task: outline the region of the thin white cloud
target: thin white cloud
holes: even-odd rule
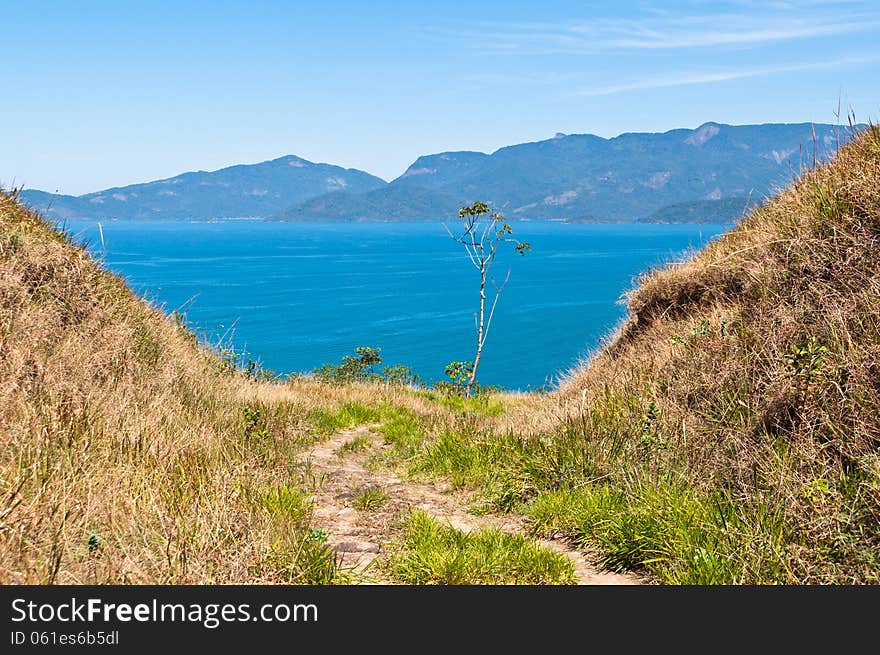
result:
[[[653,77],[615,85],[578,90],[577,96],[601,96],[640,90],[696,85],[777,74],[833,69],[849,65],[855,65],[880,61],[880,57],[852,57],[829,61],[748,69],[712,72],[687,72],[669,76]]]
[[[737,0],[734,4],[740,5],[752,8],[765,9],[802,10],[815,7],[831,7],[861,5],[865,5],[864,0]]]
[[[667,13],[643,16],[635,19],[607,19],[577,20],[555,23],[544,22],[483,24],[479,31],[472,30],[449,32],[444,36],[462,39],[467,46],[490,54],[589,54],[620,50],[679,49],[750,45],[843,35],[880,29],[880,12],[868,5],[866,11],[844,10],[829,3],[819,2],[810,7],[802,6],[798,12],[779,5],[777,9],[742,13],[689,14],[675,15]]]
[[[842,22],[834,24],[808,25],[762,29],[730,31],[701,31],[691,30],[679,32],[658,33],[620,39],[607,40],[607,45],[614,48],[633,49],[657,49],[717,46],[762,43],[835,35],[857,32],[880,26],[880,22],[867,23],[861,22]]]

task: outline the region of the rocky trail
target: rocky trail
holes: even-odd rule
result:
[[[445,485],[407,480],[386,469],[369,465],[370,457],[385,448],[382,438],[367,426],[341,431],[328,440],[319,442],[303,453],[300,460],[304,479],[313,490],[314,513],[313,524],[327,533],[327,544],[338,553],[343,567],[350,569],[357,580],[366,583],[391,583],[376,564],[389,554],[388,547],[399,532],[401,516],[414,509],[421,509],[436,519],[464,532],[488,528],[499,529],[510,533],[523,532],[522,518],[514,514],[502,515],[477,515],[467,512],[468,498]],[[635,576],[599,571],[583,554],[566,543],[554,540],[537,540],[540,544],[563,554],[573,561],[579,584],[637,584],[641,581]],[[356,498],[372,489],[383,501],[368,509],[356,509]]]

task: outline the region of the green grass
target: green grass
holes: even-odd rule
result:
[[[495,509],[505,511],[515,509],[542,491],[614,474],[662,455],[660,439],[646,440],[652,433],[646,430],[645,416],[651,404],[631,395],[608,392],[601,405],[594,406],[588,417],[563,423],[555,432],[541,435],[525,436],[510,432],[496,435],[491,429],[479,430],[472,421],[463,420],[447,428],[421,450],[410,466],[413,472],[446,477],[455,485],[461,487],[482,487],[486,498]]]
[[[415,511],[407,519],[402,547],[390,559],[387,565],[390,573],[396,579],[405,583],[458,585],[481,584],[572,584],[576,581],[572,562],[564,555],[539,546],[527,536],[491,530],[466,533],[440,523],[422,511]]]
[[[423,447],[426,432],[425,419],[411,410],[391,405],[382,405],[382,425],[374,430],[383,436],[384,443],[391,446],[392,459],[405,460],[413,458]]]
[[[462,396],[430,390],[422,390],[417,392],[418,395],[440,405],[462,413],[473,413],[493,417],[501,416],[505,409],[501,400],[486,393],[481,393],[468,398]]]
[[[340,583],[346,580],[335,552],[325,544],[326,537],[321,537],[323,531],[311,527],[313,503],[309,496],[291,484],[266,485],[258,489],[255,498],[255,506],[268,513],[273,523],[275,538],[263,555],[261,564],[268,577],[274,582],[294,584],[327,584]]]
[[[400,451],[400,455],[410,457],[421,446],[424,440],[423,418],[411,410],[388,403],[382,403],[374,407],[354,402],[344,404],[334,412],[319,410],[311,410],[307,416],[308,421],[314,431],[323,436],[328,436],[342,429],[347,429],[366,424],[382,424],[374,430],[383,435],[385,443],[393,446]]]
[[[555,434],[524,438],[516,434],[496,435],[466,427],[446,430],[425,446],[411,464],[411,471],[445,478],[457,486],[478,489],[487,508],[497,511],[523,510],[530,517],[535,534],[568,537],[584,548],[597,552],[604,568],[617,571],[640,570],[663,582],[685,584],[788,582],[792,577],[786,550],[795,537],[786,523],[784,503],[768,489],[746,498],[733,498],[722,481],[696,492],[686,482],[687,464],[659,438],[654,439],[648,413],[634,397],[609,397],[605,406],[595,409],[587,420],[567,423]]]
[[[514,510],[543,489],[554,488],[568,480],[578,479],[595,474],[596,466],[582,439],[578,439],[574,433],[549,436],[525,437],[511,433],[499,435],[466,426],[446,430],[424,448],[410,466],[413,473],[444,477],[458,488],[481,488],[484,498],[493,509],[501,511]]]
[[[313,505],[309,496],[290,484],[277,485],[267,486],[261,489],[258,498],[259,505],[270,514],[277,517],[284,517],[295,522],[306,522],[310,516]]]
[[[426,447],[412,466],[412,472],[444,476],[456,487],[487,485],[494,475],[494,465],[503,459],[505,447],[504,439],[468,430],[449,429],[444,431]]]
[[[323,410],[310,410],[307,415],[307,420],[317,434],[324,436],[329,436],[342,429],[352,428],[361,425],[381,421],[382,413],[380,409],[367,406],[357,402],[343,404],[335,413]]]
[[[341,454],[358,452],[368,450],[372,445],[372,440],[368,437],[364,435],[359,435],[346,442],[335,451]]]
[[[359,511],[372,511],[378,509],[388,502],[390,497],[386,491],[379,487],[369,487],[360,490],[352,497],[352,506]]]
[[[298,531],[273,543],[263,560],[264,567],[269,570],[271,579],[275,582],[290,584],[345,584],[348,579],[346,574],[341,568],[337,554],[320,539],[314,538],[315,531]]]
[[[567,536],[583,547],[599,552],[602,566],[614,571],[635,570],[645,571],[666,584],[756,584],[777,582],[789,578],[786,547],[787,536],[781,507],[775,507],[769,502],[760,506],[740,505],[719,494],[701,496],[685,488],[661,481],[653,484],[637,481],[628,492],[616,490],[607,485],[588,486],[575,490],[566,488],[540,495],[531,502],[527,510],[532,529],[538,534]]]

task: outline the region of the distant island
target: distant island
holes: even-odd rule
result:
[[[829,159],[852,134],[850,127],[810,123],[731,126],[710,121],[695,129],[678,129],[662,133],[628,133],[609,139],[587,134],[558,134],[547,140],[504,147],[491,154],[467,151],[420,156],[399,178],[389,182],[360,170],[312,162],[292,155],[252,165],[238,165],[211,172],[188,172],[171,178],[74,196],[24,189],[21,200],[49,217],[66,220],[200,220],[244,218],[296,221],[443,221],[474,198],[482,198],[503,209],[511,219],[577,222],[731,222],[790,182],[804,168]]]

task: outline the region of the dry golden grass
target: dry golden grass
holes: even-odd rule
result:
[[[85,251],[73,245],[8,194],[0,194],[0,582],[53,583],[212,583],[292,581],[325,582],[333,579],[332,553],[308,540],[309,511],[280,513],[266,507],[267,494],[296,485],[300,471],[296,452],[317,438],[309,417],[315,412],[332,411],[344,402],[393,403],[425,413],[437,412],[437,405],[404,390],[377,384],[355,384],[343,388],[302,381],[290,385],[253,382],[198,345],[195,336],[132,294],[119,278],[101,269]],[[243,410],[258,411],[249,425]]]
[[[645,274],[628,299],[630,315],[610,346],[569,378],[558,393],[575,417],[608,402],[609,396],[632,399],[625,418],[633,441],[646,431],[663,446],[648,456],[659,469],[682,476],[689,488],[718,492],[743,502],[768,497],[784,515],[787,572],[783,581],[877,582],[880,571],[880,286],[880,129],[873,127],[841,150],[833,162],[808,173],[690,261]],[[656,404],[649,426],[644,425],[649,404]]]
[[[597,553],[610,569],[637,568],[667,582],[878,582],[880,568],[880,130],[873,127],[841,151],[833,162],[807,174],[690,261],[648,273],[629,297],[630,316],[609,344],[551,394],[499,394],[475,404],[379,383],[330,385],[303,378],[285,383],[257,383],[196,343],[194,335],[143,301],[9,194],[0,199],[0,582],[131,583],[341,582],[332,552],[310,536],[311,514],[299,452],[349,421],[382,422],[391,464],[481,490],[494,509],[525,508],[536,532],[567,536]]]

